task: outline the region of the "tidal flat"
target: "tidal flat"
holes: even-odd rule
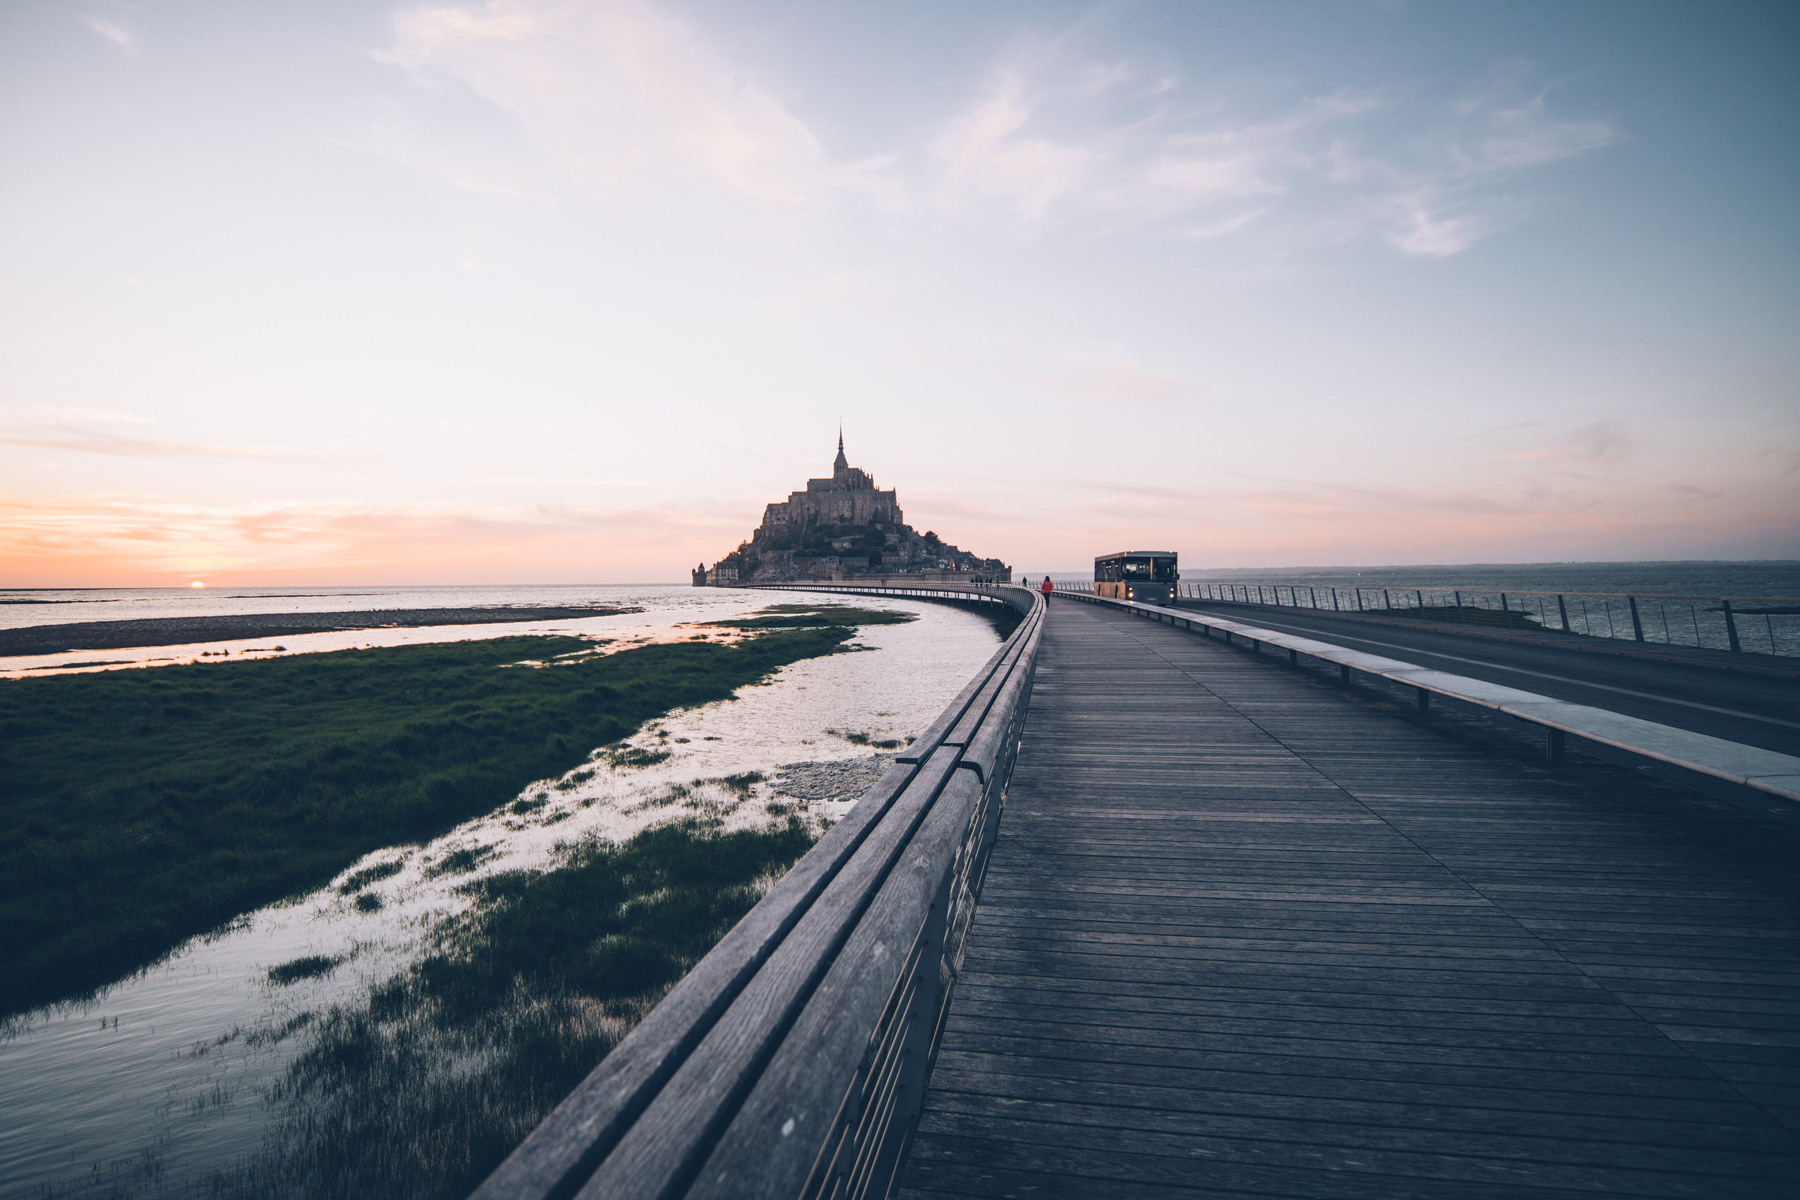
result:
[[[618,615],[642,611],[635,607],[530,605],[439,609],[361,610],[324,612],[285,612],[83,621],[0,629],[0,657],[58,653],[73,650],[134,648],[210,642],[228,638],[263,639],[320,632],[461,625],[521,623]]]
[[[428,838],[504,803],[532,780],[565,772],[654,716],[726,697],[788,663],[835,651],[859,624],[894,619],[899,614],[837,609],[832,623],[777,626],[728,646],[702,642],[650,645],[590,658],[581,639],[513,638],[0,682],[0,818],[20,835],[0,843],[0,953],[10,965],[0,982],[0,1017],[88,993],[154,961],[182,942],[255,908],[322,885],[362,856],[383,846]]]
[[[992,625],[975,614],[930,604],[875,600],[886,612],[828,653],[786,664],[730,696],[648,719],[625,739],[594,746],[573,768],[534,779],[476,817],[426,841],[391,842],[348,864],[314,891],[241,915],[93,998],[41,1008],[14,1020],[0,1041],[0,1196],[298,1196],[358,1192],[357,1180],[381,1181],[374,1190],[419,1196],[452,1195],[480,1175],[659,999],[667,983],[636,991],[624,957],[604,959],[618,975],[602,994],[554,978],[563,964],[581,977],[580,954],[552,956],[549,969],[514,972],[520,985],[480,1018],[420,979],[421,963],[475,963],[491,938],[498,956],[530,925],[502,877],[593,881],[614,868],[630,875],[623,887],[652,907],[675,890],[713,891],[718,925],[695,922],[693,944],[667,943],[661,972],[674,979],[880,774],[883,759],[871,752],[922,729],[997,645]],[[783,614],[694,610],[681,591],[670,617],[702,618],[667,634],[681,644],[701,629],[748,640],[803,626],[789,616],[760,628],[707,625],[707,619]],[[686,845],[703,878],[633,892],[646,874],[644,854]],[[615,931],[605,945],[638,946],[648,924]],[[524,896],[550,897],[562,885],[524,887]],[[622,918],[643,906],[628,898],[611,909]],[[847,621],[836,605],[799,607]],[[626,851],[645,831],[670,830]]]

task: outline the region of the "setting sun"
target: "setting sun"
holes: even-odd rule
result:
[[[203,589],[206,585],[201,581],[192,581],[189,586],[193,589]]]

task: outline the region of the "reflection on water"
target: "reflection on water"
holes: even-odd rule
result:
[[[67,622],[297,612],[322,612],[522,606],[561,606],[643,604],[660,610],[709,607],[732,593],[674,585],[598,585],[530,586],[503,585],[439,587],[147,589],[0,589],[0,629]]]
[[[919,613],[910,624],[866,627],[853,642],[876,652],[843,653],[787,666],[765,685],[742,689],[737,698],[673,714],[638,731],[629,741],[642,755],[598,755],[579,771],[528,787],[515,802],[421,847],[393,847],[368,856],[329,887],[296,902],[251,913],[229,928],[185,945],[168,960],[86,1004],[40,1010],[16,1022],[0,1045],[0,1196],[180,1194],[259,1151],[272,1126],[267,1091],[306,1043],[308,1017],[336,1003],[352,1003],[411,962],[430,923],[464,906],[455,888],[482,873],[547,866],[557,845],[591,834],[617,838],[698,808],[724,817],[728,827],[767,822],[769,802],[794,803],[758,782],[747,792],[714,781],[751,772],[773,777],[782,764],[863,758],[877,745],[919,732],[998,645],[990,623],[948,606],[860,598],[856,603]],[[610,636],[656,636],[678,622],[740,614],[770,600],[768,595],[673,588],[665,611],[610,619]],[[662,599],[642,589],[587,589],[593,599],[642,604]],[[812,817],[829,821],[848,809],[850,801],[818,801],[809,806]],[[286,984],[271,982],[269,970],[307,958],[324,960],[294,967]],[[356,645],[376,631],[422,641],[432,630],[358,631]],[[480,626],[475,637],[521,632],[518,626]],[[622,634],[623,622],[645,629]]]
[[[119,649],[99,649],[19,656],[0,656],[0,678],[19,678],[93,670],[271,657],[285,654],[554,633],[617,639],[618,646],[670,637],[677,622],[714,620],[739,615],[768,601],[771,594],[662,585],[571,588],[411,589],[361,592],[252,594],[238,592],[202,600],[182,592],[120,593],[122,599],[75,599],[50,603],[0,603],[0,628],[141,616],[167,618],[295,611],[360,611],[412,608],[452,609],[497,606],[572,606],[592,604],[645,609],[616,616],[483,624],[349,630]],[[0,592],[1,602],[25,593]]]

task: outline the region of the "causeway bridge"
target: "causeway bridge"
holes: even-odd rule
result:
[[[1789,1197],[1800,1193],[1800,766],[1783,723],[1800,722],[1800,677],[1722,675],[1689,688],[1638,663],[1629,679],[1546,660],[1494,664],[1465,644],[1401,644],[1391,631],[1187,600],[1166,606],[948,584],[851,590],[1013,608],[1019,628],[882,780],[667,997],[475,1194],[480,1197],[1371,1197]]]

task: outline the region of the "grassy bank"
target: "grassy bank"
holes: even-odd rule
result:
[[[714,621],[707,624],[744,630],[818,626],[832,622],[832,606],[823,607],[800,604],[779,604],[766,607],[750,617]],[[1024,614],[1010,607],[984,603],[966,603],[957,605],[990,621],[1003,641],[1023,622]],[[904,622],[913,619],[911,614],[900,612],[883,612],[868,614],[881,619],[858,622],[863,624]]]
[[[797,819],[770,829],[719,834],[702,821],[651,828],[622,845],[588,843],[571,850],[557,870],[499,875],[470,885],[475,908],[437,928],[431,952],[403,975],[378,988],[363,1006],[334,1009],[304,1029],[309,1045],[288,1071],[277,1102],[285,1113],[264,1154],[239,1174],[213,1180],[214,1193],[258,1197],[360,1195],[449,1200],[467,1195],[759,898],[764,889],[810,847],[812,836]]]
[[[263,905],[322,886],[369,850],[430,837],[508,802],[528,783],[577,767],[591,749],[616,740],[669,709],[716,700],[790,662],[831,652],[848,639],[863,612],[828,608],[829,621],[786,624],[732,646],[696,642],[647,646],[542,669],[508,665],[587,648],[576,639],[527,637],[0,682],[0,818],[10,833],[0,844],[0,1014],[87,993],[155,960],[182,941]]]

